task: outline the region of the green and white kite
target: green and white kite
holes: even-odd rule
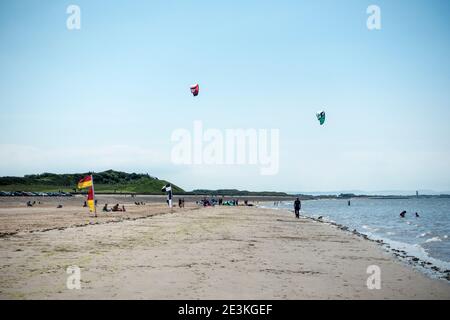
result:
[[[318,120],[320,123],[320,125],[323,125],[325,121],[325,111],[321,111],[317,113],[316,112],[316,116]]]

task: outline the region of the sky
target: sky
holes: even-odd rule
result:
[[[356,190],[450,190],[450,2],[437,0],[366,1],[362,0],[276,1],[158,1],[4,0],[0,5],[0,176],[21,175],[46,172],[60,173],[114,170],[145,173],[168,180],[187,190],[199,188],[232,188],[252,190],[303,191]],[[192,133],[195,120],[201,121],[204,128],[218,129],[221,133],[229,129],[279,129],[279,170],[274,175],[262,175],[257,165],[176,165],[170,156],[175,144],[171,139],[174,130],[185,129]],[[378,5],[381,11],[381,30],[369,30],[366,25],[368,5]],[[67,28],[67,6],[78,5],[81,11],[81,29],[72,31]],[[320,127],[315,115],[318,110],[326,110],[327,122]],[[200,96],[192,98],[189,85],[200,83]]]

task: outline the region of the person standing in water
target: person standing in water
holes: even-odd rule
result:
[[[301,202],[298,197],[294,202],[294,206],[295,214],[296,218],[299,218],[300,212],[299,214],[301,207]]]

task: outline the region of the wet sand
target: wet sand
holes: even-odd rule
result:
[[[152,203],[127,209],[128,220],[117,216],[92,219],[78,204],[66,203],[63,209],[42,208],[40,213],[33,214],[13,205],[0,207],[1,230],[17,229],[18,233],[0,238],[0,299],[450,299],[450,285],[443,281],[430,279],[403,264],[376,244],[333,226],[307,219],[296,220],[292,215],[280,211],[250,207],[231,207],[197,208],[192,204],[184,209],[177,209],[171,214],[164,204]],[[81,268],[81,290],[69,290],[66,285],[67,277],[66,268],[73,265]],[[381,271],[381,290],[369,290],[366,283],[369,276],[366,272],[369,265],[379,266]],[[39,228],[33,229],[34,223],[20,223],[27,215],[47,221],[37,223]],[[42,224],[49,230],[37,232]],[[83,219],[96,224],[80,223]]]

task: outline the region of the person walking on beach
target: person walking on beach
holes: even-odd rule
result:
[[[296,218],[298,219],[300,215],[301,203],[301,202],[298,197],[294,202],[294,206],[295,214]]]

